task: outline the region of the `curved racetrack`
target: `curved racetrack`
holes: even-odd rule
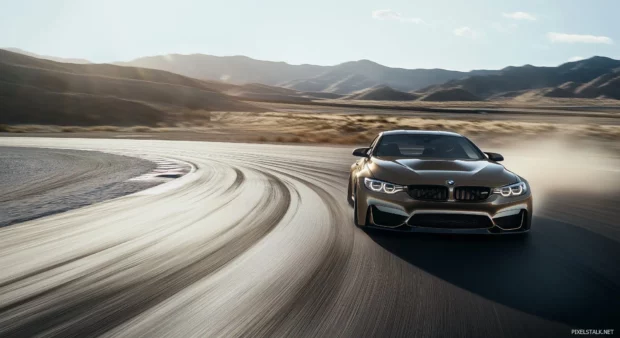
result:
[[[528,239],[367,233],[352,226],[352,212],[345,199],[348,168],[353,159],[348,148],[158,141],[13,138],[0,138],[0,145],[98,150],[127,154],[138,153],[190,162],[197,170],[175,180],[138,193],[0,229],[0,336],[176,336],[180,337],[247,336],[307,336],[510,337],[570,335],[570,329],[612,328],[620,322],[620,231],[618,201],[620,194],[618,159],[598,157],[578,160],[573,167],[518,153],[505,155],[532,183],[537,202],[533,230]]]

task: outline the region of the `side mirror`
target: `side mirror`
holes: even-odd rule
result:
[[[354,150],[352,154],[355,156],[362,157],[368,157],[367,151],[368,153],[369,148],[358,148]]]
[[[491,161],[499,162],[504,160],[504,158],[501,154],[488,152],[485,152],[485,153]]]

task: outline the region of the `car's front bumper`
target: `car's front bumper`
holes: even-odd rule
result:
[[[464,229],[442,228],[414,227],[404,225],[399,227],[393,228],[389,228],[381,226],[371,225],[365,225],[364,228],[373,229],[379,229],[382,231],[387,231],[403,233],[425,233],[442,234],[485,235],[510,235],[527,233],[531,229],[521,229],[510,231],[492,231],[489,229]]]
[[[505,198],[499,195],[492,195],[484,201],[475,202],[450,200],[441,202],[423,201],[413,199],[405,191],[391,195],[373,192],[362,186],[357,195],[358,225],[374,228],[405,232],[446,233],[479,234],[512,234],[530,231],[532,215],[532,198],[530,193],[523,196]]]

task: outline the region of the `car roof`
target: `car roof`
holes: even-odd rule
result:
[[[402,129],[404,130],[395,130],[385,131],[380,134],[383,135],[390,135],[411,134],[432,135],[443,135],[458,136],[462,136],[462,135],[452,132],[444,131],[422,130],[406,130]]]

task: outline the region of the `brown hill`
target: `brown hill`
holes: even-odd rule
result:
[[[546,89],[541,90],[541,96],[545,97],[564,98],[575,98],[576,96],[573,90],[557,87],[556,88],[552,88]]]
[[[208,83],[174,74],[160,71],[110,65],[85,65],[58,63],[0,50],[0,97],[1,123],[50,123],[63,125],[76,124],[96,124],[125,125],[140,124],[153,125],[157,123],[170,121],[176,115],[168,113],[186,110],[223,111],[257,111],[261,109],[215,90],[219,83]]]
[[[534,102],[540,100],[544,98],[575,98],[576,96],[572,91],[558,87],[550,88],[534,89],[505,93],[501,95],[496,95],[491,99],[512,99],[517,102],[527,102],[531,101]]]
[[[441,89],[430,93],[423,96],[418,100],[422,101],[481,101],[482,99],[467,91],[461,88],[452,88],[448,89]]]
[[[379,86],[359,91],[347,96],[343,97],[343,99],[352,100],[363,100],[386,101],[410,101],[418,99],[419,96],[414,94],[398,91],[388,86]]]
[[[166,121],[166,115],[162,111],[143,103],[107,96],[99,96],[84,94],[68,94],[49,91],[34,87],[11,84],[0,82],[0,108],[2,112],[0,116],[0,123],[9,124],[37,124],[87,126],[100,125],[133,126],[138,125],[153,126],[157,123]]]
[[[292,81],[283,84],[284,87],[306,92],[325,92],[339,94],[350,94],[360,90],[362,90],[379,85],[379,83],[362,75],[333,70],[312,78]]]
[[[565,83],[564,83],[557,88],[559,88],[572,92],[574,92],[581,84],[576,82],[570,81]]]
[[[304,96],[311,98],[320,99],[338,99],[343,97],[345,95],[340,94],[324,92],[303,92]]]
[[[297,91],[285,88],[265,85],[256,83],[249,84],[239,85],[225,91],[226,94],[242,98],[248,100],[263,101],[286,102],[310,102],[311,98],[306,97],[304,94]]]
[[[620,99],[620,68],[612,72],[601,76],[577,88],[575,92],[579,97],[592,98],[603,98]]]
[[[215,91],[223,91],[236,86],[221,82],[213,81],[202,81],[192,78],[169,72],[158,70],[133,67],[125,67],[108,64],[77,64],[63,63],[32,57],[27,57],[21,54],[0,49],[0,62],[6,64],[16,65],[34,68],[38,68],[76,74],[87,75],[94,75],[106,77],[129,79],[153,82],[166,83],[186,86]]]

